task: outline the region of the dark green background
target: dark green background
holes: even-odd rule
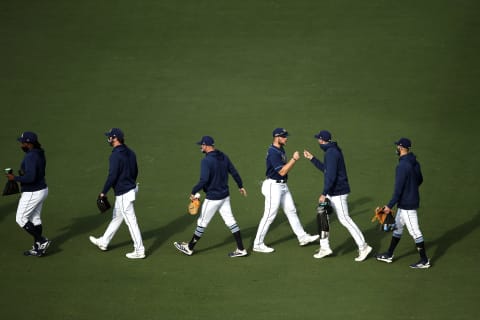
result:
[[[311,1],[212,1],[16,1],[0,1],[0,167],[18,168],[23,155],[15,139],[24,130],[36,131],[48,155],[47,176],[50,192],[43,211],[44,231],[54,241],[46,258],[23,258],[22,251],[30,246],[31,239],[15,225],[16,196],[0,198],[0,314],[3,319],[203,319],[476,319],[480,280],[477,275],[479,259],[478,160],[479,76],[480,26],[478,1]],[[330,233],[334,256],[321,261],[311,258],[317,246],[300,247],[283,214],[279,214],[266,239],[277,251],[271,255],[253,254],[244,259],[230,259],[225,255],[236,246],[219,216],[213,220],[193,257],[182,256],[171,243],[190,239],[196,220],[185,213],[189,193],[198,178],[201,155],[195,143],[204,134],[215,136],[218,148],[228,153],[243,177],[249,196],[241,199],[232,180],[232,205],[249,250],[264,208],[259,186],[264,175],[264,157],[274,127],[285,127],[292,133],[286,152],[307,149],[322,157],[313,134],[324,128],[330,130],[344,151],[352,190],[349,200],[351,214],[376,252],[386,250],[390,238],[370,222],[374,207],[388,202],[392,189],[396,159],[392,142],[402,136],[411,138],[426,180],[421,188],[420,223],[433,266],[430,270],[412,270],[407,267],[418,259],[413,242],[407,233],[397,249],[394,264],[386,265],[371,259],[355,264],[356,248],[347,231],[334,219]],[[127,143],[137,152],[140,169],[140,189],[136,209],[148,256],[143,261],[130,261],[123,256],[132,249],[126,227],[122,227],[105,254],[89,244],[88,235],[102,235],[110,216],[98,214],[94,202],[106,178],[110,149],[102,134],[112,126],[124,129]],[[314,205],[322,188],[322,174],[305,160],[297,163],[288,180],[302,221],[310,234],[316,232]]]

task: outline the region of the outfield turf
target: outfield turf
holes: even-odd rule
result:
[[[45,233],[53,242],[45,258],[24,257],[21,252],[31,246],[31,239],[14,223],[18,196],[0,197],[0,318],[5,319],[116,319],[476,319],[480,282],[478,275],[480,210],[475,200],[479,195],[478,142],[480,55],[479,1],[294,0],[194,1],[119,0],[115,1],[1,0],[0,5],[0,167],[18,168],[23,155],[15,138],[25,129],[37,132],[48,156],[47,180],[50,192],[42,213]],[[362,263],[353,262],[357,249],[347,231],[333,218],[331,233],[333,257],[321,260],[311,258],[318,246],[299,247],[284,215],[280,213],[267,236],[267,243],[277,250],[272,255],[253,253],[247,258],[229,259],[226,254],[235,248],[233,238],[219,216],[215,217],[190,258],[175,251],[172,242],[190,240],[196,221],[185,212],[191,187],[198,181],[201,154],[195,143],[203,135],[214,135],[218,148],[228,153],[239,171],[250,195],[242,199],[231,178],[231,203],[249,251],[264,208],[259,186],[264,176],[264,158],[274,127],[286,127],[291,133],[286,153],[307,148],[319,157],[323,156],[312,134],[328,128],[344,151],[352,190],[349,200],[351,214],[375,252],[387,249],[390,237],[370,222],[374,207],[388,202],[392,192],[396,158],[392,142],[404,135],[410,138],[423,169],[424,183],[421,188],[420,224],[433,265],[429,270],[411,270],[408,266],[419,258],[407,232],[397,248],[395,262],[389,265],[369,259]],[[90,245],[88,235],[102,235],[110,216],[99,214],[94,202],[105,181],[110,151],[103,133],[113,126],[125,130],[127,144],[138,153],[140,192],[135,206],[148,257],[140,261],[130,261],[123,256],[133,248],[126,226],[122,227],[105,253]],[[322,174],[305,160],[297,162],[288,182],[307,232],[316,233],[315,204],[322,189]]]

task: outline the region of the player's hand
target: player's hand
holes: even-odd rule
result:
[[[15,177],[13,174],[6,174],[6,176],[9,181],[13,181]]]
[[[309,160],[313,159],[314,155],[313,157],[313,153],[312,155],[308,150],[304,150],[303,153],[305,158]]]
[[[295,161],[300,159],[300,155],[298,151],[296,151],[294,152],[292,157]]]
[[[391,209],[387,206],[384,206],[383,208],[383,212],[387,214],[391,213]]]
[[[247,192],[245,188],[240,188],[239,190],[240,194],[246,197],[247,197]]]
[[[326,199],[326,196],[322,194],[319,198],[319,203],[324,203]]]

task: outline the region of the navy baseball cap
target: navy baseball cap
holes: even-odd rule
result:
[[[210,136],[203,136],[199,142],[196,143],[199,145],[215,146],[214,145],[214,139]]]
[[[22,135],[16,140],[22,143],[33,143],[38,142],[38,138],[36,134],[34,132],[26,131],[27,132],[23,132]]]
[[[289,134],[286,129],[282,128],[277,128],[273,130],[272,135],[274,137],[288,137],[289,135]]]
[[[105,135],[106,136],[110,138],[111,137],[117,137],[118,139],[122,139],[124,138],[124,134],[121,129],[117,128],[113,128],[106,132]]]
[[[401,138],[397,141],[393,143],[396,144],[394,145],[401,146],[408,149],[411,148],[411,141],[407,138]]]
[[[332,137],[330,132],[326,130],[322,130],[317,134],[313,136],[317,139],[321,139],[325,141],[329,141],[333,138]]]

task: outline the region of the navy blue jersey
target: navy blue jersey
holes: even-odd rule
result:
[[[271,144],[267,151],[266,162],[266,177],[271,179],[278,180],[288,180],[288,173],[284,177],[278,173],[286,163],[287,161],[284,148],[282,147],[279,148]]]
[[[320,148],[325,151],[324,160],[324,164],[315,158],[312,158],[311,162],[320,170],[324,173],[324,188],[322,194],[334,196],[348,194],[350,190],[344,158],[342,152],[335,142],[331,142],[327,144],[320,145]]]
[[[136,187],[136,181],[138,174],[138,168],[135,153],[125,145],[123,144],[113,148],[112,153],[109,159],[109,174],[105,183],[102,193],[106,194],[110,188],[113,188],[116,196],[122,195]]]
[[[47,186],[45,178],[46,164],[46,159],[45,154],[43,149],[38,148],[34,148],[27,151],[25,156],[21,164],[21,170],[23,173],[23,175],[15,176],[15,181],[20,182],[22,192],[31,192],[41,190],[46,188]]]
[[[213,150],[215,151],[208,152],[201,162],[201,169],[200,180],[192,189],[191,194],[194,194],[202,190],[206,193],[206,198],[212,200],[218,200],[223,199],[229,196],[228,175],[231,174],[238,186],[238,188],[243,188],[243,182],[238,172],[226,154],[218,150]]]
[[[399,208],[409,210],[418,208],[420,200],[419,193],[419,186],[423,183],[423,178],[420,166],[413,153],[407,153],[407,154],[399,158],[399,162],[396,168],[395,184],[394,191],[392,198],[388,204],[389,209],[393,207],[396,203]]]

